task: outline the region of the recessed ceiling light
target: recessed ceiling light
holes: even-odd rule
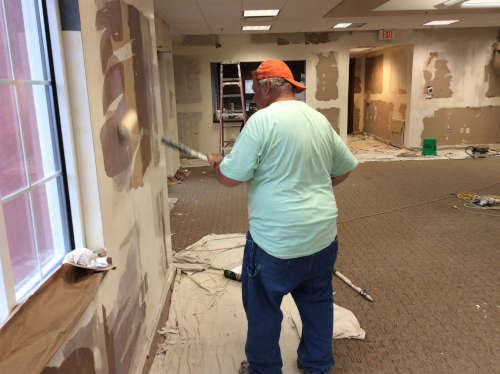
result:
[[[428,22],[423,25],[428,26],[437,26],[448,25],[454,23],[459,22],[459,20],[436,20],[434,21]]]
[[[349,27],[352,23],[339,23],[334,26],[333,27],[334,29],[339,28],[345,28]]]
[[[355,53],[366,52],[372,49],[372,47],[355,47],[357,48],[353,48],[348,51],[351,53]]]
[[[249,25],[245,26],[242,26],[242,30],[245,31],[266,31],[270,30],[271,26],[272,25]]]
[[[244,17],[272,17],[277,16],[280,10],[278,9],[265,9],[263,10],[244,10]]]
[[[500,1],[496,0],[468,0],[470,1],[466,1],[461,4],[461,7],[466,8],[489,8],[500,7]]]

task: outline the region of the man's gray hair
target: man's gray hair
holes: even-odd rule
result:
[[[271,88],[278,89],[281,91],[285,91],[289,90],[293,92],[294,92],[294,88],[293,88],[292,84],[291,84],[283,78],[279,77],[273,77],[269,78],[264,78],[257,81],[260,86],[264,86],[266,82],[269,82]]]

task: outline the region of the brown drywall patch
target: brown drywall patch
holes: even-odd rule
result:
[[[335,107],[330,107],[332,108],[317,108],[318,112],[322,113],[328,120],[336,132],[340,134],[338,122],[340,121],[338,120],[340,109]]]
[[[383,67],[384,55],[377,55],[379,56],[367,57],[366,59],[365,66],[365,88],[366,92],[374,94],[378,93],[382,93],[383,89]]]
[[[124,86],[123,88],[124,76],[124,68],[123,64],[116,64],[110,68],[107,72],[104,77],[103,94],[103,112],[105,113],[113,102],[115,100],[121,95],[123,94]]]
[[[432,60],[437,58],[439,54],[438,52],[431,52],[430,51],[429,56],[426,62],[426,66],[430,66],[430,65],[432,61]]]
[[[354,108],[353,117],[353,131],[354,133],[362,131],[361,130],[361,112],[360,108],[355,106]]]
[[[492,44],[492,55],[489,63],[485,67],[485,79],[488,83],[488,89],[486,93],[486,97],[500,97],[500,40]]]
[[[201,101],[200,75],[201,67],[200,61],[198,57],[189,56],[175,55],[174,58],[174,75],[176,94],[176,102],[180,104],[187,104],[200,103]]]
[[[399,108],[399,112],[401,116],[402,119],[404,120],[406,117],[406,113],[407,105],[405,104],[400,104]]]
[[[158,124],[154,120],[154,102],[152,72],[152,55],[149,22],[135,7],[128,5],[122,1],[111,1],[102,5],[102,0],[96,0],[97,7],[103,6],[97,11],[96,20],[96,30],[103,30],[101,37],[101,66],[104,74],[103,97],[103,112],[107,118],[101,130],[100,137],[106,175],[113,178],[119,190],[127,184],[133,189],[143,185],[143,179],[145,172],[153,159],[155,164],[159,164],[160,154],[159,146],[152,150],[150,137],[141,134],[156,133]],[[119,134],[118,129],[124,118],[130,112],[135,112],[137,116],[137,124],[131,133],[125,136]],[[128,43],[131,45],[131,56],[126,56],[119,61],[113,53]],[[132,172],[129,180],[124,177],[124,173],[132,164]],[[113,65],[108,69],[110,59],[113,59]]]
[[[145,316],[146,305],[144,302],[144,296],[143,292],[144,288],[143,281],[141,280],[139,250],[140,236],[139,227],[134,225],[121,243],[119,250],[127,255],[126,267],[121,277],[117,294],[118,298],[114,304],[113,309],[109,315],[106,312],[106,308],[102,305],[102,310],[104,322],[104,330],[108,361],[109,373],[114,374],[126,373],[130,372],[133,358],[137,347],[138,338]]]
[[[103,73],[105,72],[108,60],[112,56],[113,52],[112,42],[118,42],[123,40],[122,16],[121,9],[121,5],[119,0],[109,1],[96,12],[96,30],[104,30],[104,33],[101,38],[100,42],[101,64]],[[96,2],[98,9],[101,2]]]
[[[42,374],[96,374],[94,356],[92,350],[88,348],[79,348],[74,351],[67,357],[59,368],[51,367],[47,367],[40,373]]]
[[[393,103],[391,103],[379,100],[366,101],[364,124],[364,131],[389,141],[392,139],[392,127]]]
[[[330,42],[330,33],[328,32],[313,32],[311,33],[305,33],[305,44],[321,44]]]
[[[319,54],[318,57],[318,62],[316,66],[317,87],[315,96],[318,101],[325,101],[334,100],[338,98],[338,89],[337,85],[339,73],[336,58],[336,53],[332,51],[326,56]]]
[[[448,61],[444,59],[437,59],[438,55],[438,52],[431,52],[427,60],[427,63],[423,72],[423,76],[425,81],[424,88],[424,94],[427,94],[427,87],[432,85],[433,95],[432,93],[433,98],[448,98],[452,96],[453,92],[450,87],[451,86],[452,76],[448,67]]]
[[[114,177],[128,168],[132,159],[131,146],[131,139],[119,136],[118,128],[121,120],[125,114],[125,103],[122,99],[118,107],[106,121],[100,133],[100,138],[103,154],[104,164],[106,175],[110,177]]]
[[[438,145],[471,144],[494,143],[500,143],[500,106],[489,106],[487,107],[457,108],[443,108],[435,111],[433,116],[424,118],[423,121],[424,127],[422,133],[421,138],[430,137],[436,138]]]
[[[407,88],[407,69],[406,50],[402,48],[387,55],[390,62],[390,66],[389,87],[390,92],[394,94],[406,94]]]
[[[152,72],[153,63],[152,58],[153,54],[151,49],[152,47],[151,32],[149,25],[149,21],[135,7],[128,5],[128,24],[130,31],[130,37],[132,41],[133,63],[134,90],[136,102],[136,107],[138,122],[138,126],[142,133],[147,134],[157,134],[158,130],[154,115],[155,109],[154,100],[153,85],[159,83],[153,81]],[[159,165],[159,146],[153,147],[151,141],[151,136],[142,136],[140,140],[140,147],[137,153],[133,171],[131,187],[137,188],[143,185],[143,181],[144,175],[152,160],[155,166]],[[140,159],[137,159],[137,155],[140,155]]]
[[[178,112],[177,116],[178,124],[178,134],[180,143],[185,144],[194,149],[199,149],[199,129],[201,125],[202,112]],[[187,157],[184,154],[183,157]]]
[[[64,345],[63,351],[64,361],[57,367],[46,367],[42,374],[53,374],[76,373],[86,374],[87,373],[95,374],[93,349],[98,348],[102,354],[105,352],[104,342],[102,336],[102,330],[98,323],[97,313],[96,313],[86,325],[79,328],[74,337],[67,341]],[[101,367],[102,372],[106,371],[108,367]]]
[[[361,93],[362,89],[361,88],[361,81],[360,77],[356,76],[354,78],[354,93]]]
[[[290,43],[291,42],[287,40],[282,38],[277,38],[276,41],[278,45],[289,45]]]

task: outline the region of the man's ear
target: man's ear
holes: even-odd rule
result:
[[[271,86],[271,82],[267,81],[265,82],[264,83],[264,87],[263,85],[262,89],[267,96],[268,93],[269,95],[272,89]]]

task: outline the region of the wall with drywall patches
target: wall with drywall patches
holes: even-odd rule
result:
[[[412,77],[411,110],[410,118],[411,126],[409,137],[411,146],[420,146],[424,137],[435,137],[439,146],[490,143],[500,143],[500,72],[496,65],[500,59],[497,51],[500,34],[497,29],[451,29],[432,32],[428,30],[415,32],[415,45]],[[432,93],[428,87],[432,86]]]
[[[369,54],[364,57],[365,70],[364,74],[363,131],[395,145],[402,146],[404,142],[404,133],[405,125],[408,121],[408,113],[409,93],[411,85],[412,46],[399,46],[385,49]]]
[[[306,60],[306,103],[325,113],[343,137],[347,132],[349,48],[363,46],[392,46],[403,49],[403,53],[387,52],[382,65],[383,78],[380,87],[372,87],[369,94],[373,108],[359,108],[359,96],[357,100],[360,118],[359,129],[370,128],[370,123],[366,123],[367,116],[381,123],[375,126],[380,135],[396,143],[404,142],[406,146],[421,146],[423,136],[438,137],[438,144],[457,144],[480,139],[490,143],[497,142],[497,130],[490,120],[492,115],[486,114],[472,126],[461,124],[464,133],[474,131],[478,136],[461,138],[446,136],[443,132],[462,131],[453,124],[436,124],[442,120],[433,116],[438,109],[473,108],[470,113],[489,105],[498,106],[499,77],[496,73],[500,64],[498,52],[497,29],[484,29],[402,30],[397,32],[397,39],[390,42],[382,42],[377,39],[377,32],[365,32],[268,34],[223,36],[192,40],[187,37],[174,45],[174,66],[177,91],[183,93],[177,96],[179,131],[186,135],[182,138],[190,145],[197,146],[204,152],[216,152],[218,145],[218,124],[212,122],[212,103],[210,73],[210,63],[226,60],[249,61],[261,61],[268,58],[279,58],[285,60]],[[427,85],[434,85],[436,97],[432,99],[425,99]],[[392,108],[382,102],[389,102],[389,95],[393,96],[390,100],[395,103]],[[385,127],[385,131],[379,131],[378,127]],[[398,84],[407,81],[406,87]],[[397,139],[393,139],[393,133],[397,134]]]
[[[190,38],[174,43],[174,65],[177,100],[179,135],[180,140],[203,152],[218,152],[219,124],[213,122],[212,93],[210,67],[211,62],[229,61],[256,62],[271,58],[286,60],[306,60],[306,102],[326,115],[332,124],[341,134],[346,135],[348,74],[349,54],[345,39],[340,33],[305,34],[266,34],[218,36],[216,43],[208,38],[205,45],[193,45]],[[228,136],[237,136],[238,128],[235,133],[227,132]]]
[[[168,265],[171,257],[170,226],[168,204],[166,153],[158,138],[167,131],[162,124],[162,106],[166,109],[166,118],[175,105],[162,105],[160,91],[155,32],[153,0],[79,1],[81,28],[80,36],[85,72],[79,79],[86,79],[88,105],[80,111],[89,110],[90,120],[88,131],[92,136],[99,203],[94,209],[100,209],[102,222],[93,223],[103,230],[86,242],[88,247],[104,246],[117,268],[106,274],[93,300],[67,340],[49,362],[43,373],[121,373],[138,372],[144,361],[164,303],[172,273]],[[118,128],[127,118],[137,122],[126,137],[119,134]],[[86,158],[93,148],[80,149],[79,158]],[[72,64],[73,51],[67,50],[67,64]],[[173,91],[173,82],[166,77],[166,89]]]

